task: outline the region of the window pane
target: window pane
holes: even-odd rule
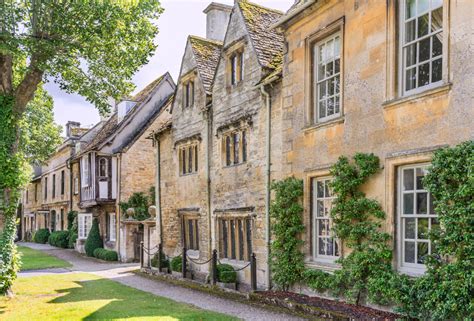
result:
[[[420,264],[424,264],[426,259],[426,257],[428,254],[428,243],[426,242],[421,242],[417,243],[417,263]]]
[[[334,256],[334,244],[332,239],[328,239],[328,241],[326,245],[326,255],[333,256]]]
[[[323,118],[326,117],[326,101],[324,100],[322,101],[320,101],[319,106],[319,118]]]
[[[334,73],[334,66],[332,61],[330,61],[330,62],[326,64],[326,77],[329,77],[333,75]]]
[[[405,42],[410,42],[414,40],[416,35],[416,20],[412,20],[406,23],[405,24]]]
[[[319,87],[319,98],[321,99],[326,97],[327,96],[326,87],[326,82],[323,82],[318,85]]]
[[[426,39],[420,41],[419,44],[419,62],[422,62],[427,60],[430,59],[430,38],[426,38]]]
[[[427,218],[422,218],[418,219],[418,230],[417,239],[428,239],[428,233],[429,229],[428,222],[429,219]]]
[[[325,201],[319,200],[317,202],[317,216],[320,217],[324,217],[324,202]]]
[[[428,84],[429,84],[430,78],[429,70],[430,68],[430,64],[429,62],[419,66],[418,85],[420,87],[424,86]]]
[[[330,116],[334,114],[334,100],[333,98],[329,98],[326,103],[327,107],[327,116]]]
[[[428,13],[418,18],[418,32],[417,34],[419,38],[428,34],[428,27],[429,15]]]
[[[442,33],[440,33],[436,35],[432,37],[431,36],[433,44],[432,45],[432,57],[436,57],[442,54]]]
[[[415,242],[405,242],[405,250],[404,261],[407,263],[415,263]]]
[[[327,180],[324,182],[325,192],[325,196],[327,197],[331,197],[331,195],[329,187],[330,182],[331,181]]]
[[[408,67],[413,65],[416,64],[417,60],[417,44],[415,43],[406,48],[406,66]]]
[[[325,236],[326,234],[326,228],[324,220],[318,220],[318,236]]]
[[[424,176],[427,174],[427,170],[423,168],[417,168],[416,171],[416,186],[417,190],[424,190],[423,181]]]
[[[335,65],[335,73],[339,73],[340,71],[340,59],[337,59],[334,61]]]
[[[427,200],[428,194],[424,192],[420,193],[417,193],[417,202],[416,200],[417,209],[416,213],[419,214],[427,214]]]
[[[317,181],[317,197],[319,198],[323,198],[324,196],[324,182],[322,181]]]
[[[416,68],[413,68],[406,71],[406,88],[405,88],[407,91],[415,88],[416,86]]]
[[[417,13],[420,14],[428,10],[429,6],[429,4],[430,0],[418,0],[418,2]]]
[[[321,255],[325,255],[325,245],[324,240],[326,239],[322,238],[318,238],[318,254]]]
[[[442,6],[432,11],[431,14],[431,31],[436,31],[442,28],[443,16],[443,8]],[[441,1],[441,5],[442,5],[442,0],[439,0],[440,3]]]
[[[406,0],[406,17],[407,19],[415,16],[416,10],[416,0]]]
[[[403,214],[413,214],[413,209],[414,195],[411,193],[407,194],[404,194],[403,197]]]
[[[442,60],[441,58],[432,62],[432,82],[436,82],[441,80],[442,78]]]
[[[406,191],[410,191],[414,189],[414,169],[404,169],[403,172],[403,190]]]
[[[405,238],[408,239],[415,239],[415,233],[416,223],[416,219],[414,218],[406,218],[405,220],[404,218],[405,225],[404,229],[405,233]]]
[[[318,66],[318,79],[319,81],[323,79],[324,79],[325,73],[326,72],[325,69],[325,65],[321,63]]]
[[[335,99],[335,112],[336,114],[340,113],[340,100],[339,96],[336,96]]]

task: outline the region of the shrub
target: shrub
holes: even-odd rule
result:
[[[217,267],[217,278],[219,282],[228,283],[236,283],[237,278],[237,274],[232,266],[228,264],[218,264]]]
[[[179,272],[183,271],[182,270],[182,257],[180,256],[176,256],[178,257],[174,257],[171,261],[171,267],[172,271]]]
[[[48,239],[48,243],[52,246],[63,248],[67,248],[69,243],[69,232],[67,231],[56,231],[52,233],[51,233]]]
[[[102,248],[96,248],[93,253],[96,258],[107,261],[117,261],[118,259],[118,255],[116,251],[109,250]]]
[[[158,267],[158,259],[160,262],[160,267],[163,268],[169,268],[170,263],[169,262],[164,253],[161,253],[160,261],[158,257],[160,253],[156,253],[151,260],[151,266],[154,267]]]
[[[138,221],[142,221],[148,219],[150,216],[148,212],[148,208],[150,204],[150,200],[149,196],[142,192],[138,193],[135,193],[131,195],[127,202],[120,202],[119,205],[122,212],[126,213],[127,209],[131,208],[135,209],[132,218]]]
[[[68,225],[69,237],[68,248],[74,249],[78,236],[77,214],[77,212],[75,211],[70,211],[68,214]]]
[[[75,248],[75,246],[78,236],[77,232],[70,232],[68,240],[68,248],[73,249]]]
[[[48,241],[50,234],[49,230],[47,229],[40,229],[35,233],[34,237],[34,241],[35,243],[46,244]]]
[[[100,235],[99,228],[99,222],[97,218],[96,217],[93,221],[92,226],[85,243],[85,251],[87,255],[88,256],[93,257],[94,255],[94,250],[98,248],[103,248],[103,241]]]

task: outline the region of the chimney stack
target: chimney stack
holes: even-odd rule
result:
[[[233,7],[226,5],[214,2],[212,2],[203,12],[207,15],[206,38],[210,40],[220,41],[223,42],[224,40],[231,13]]]
[[[72,121],[68,121],[66,124],[66,137],[69,138],[77,136],[77,134],[75,130],[76,129],[80,128],[80,123],[78,122]]]

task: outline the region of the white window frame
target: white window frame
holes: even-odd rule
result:
[[[76,196],[79,192],[79,178],[76,176],[74,179],[74,193]]]
[[[87,239],[89,233],[92,226],[92,220],[93,218],[91,213],[82,213],[78,214],[78,239],[83,240]]]
[[[429,9],[420,14],[417,12],[414,17],[412,17],[406,20],[406,0],[401,0],[399,7],[400,11],[399,26],[399,46],[398,50],[399,62],[399,75],[398,79],[400,96],[407,96],[420,93],[440,86],[445,82],[447,55],[447,46],[444,44],[447,43],[446,16],[445,14],[446,8],[444,4],[444,0],[441,0],[443,11],[443,19],[441,28],[435,32],[428,31],[427,35],[420,37],[417,36],[418,28],[415,28],[415,39],[409,42],[405,43],[405,31],[406,33],[405,23],[410,20],[415,20],[422,16],[428,12],[432,12],[431,3],[437,0],[429,0]],[[432,75],[432,66],[431,62],[440,58],[442,59],[441,68],[441,79],[436,82],[431,82],[431,79],[429,84],[419,87],[418,86],[418,78],[419,72],[416,73],[416,86],[414,89],[406,90],[406,70],[414,68],[418,69],[419,66],[424,64],[429,63],[430,69],[429,77],[431,78]],[[442,54],[434,59],[431,56],[432,50],[432,46],[430,41],[430,58],[422,63],[420,64],[418,61],[419,48],[418,44],[422,39],[429,38],[438,33],[442,33]],[[417,61],[407,69],[406,64],[407,57],[404,48],[412,44],[417,44]],[[431,28],[431,19],[428,23],[428,28]]]
[[[83,157],[82,156],[81,163],[82,174],[81,179],[81,186],[84,187],[89,187],[90,176],[89,159],[87,155]]]
[[[109,213],[109,241],[116,241],[116,213]]]
[[[322,39],[317,41],[313,45],[313,58],[314,64],[312,85],[315,99],[313,103],[314,117],[314,123],[322,123],[341,117],[343,105],[342,98],[342,68],[343,64],[342,59],[343,40],[341,31],[337,31]],[[334,72],[332,76],[323,78],[324,79],[319,80],[319,64],[320,62],[319,51],[321,47],[331,41],[335,41],[337,37],[339,40],[339,54],[332,57],[333,64],[336,59],[339,59],[339,72]],[[334,90],[334,94],[329,98],[325,99],[326,103],[330,99],[338,97],[339,99],[339,111],[329,116],[320,117],[320,110],[319,106],[320,102],[320,95],[319,85],[324,82],[326,85],[326,93],[327,91],[328,79],[335,79],[339,76],[339,91],[336,95],[336,90]],[[337,107],[334,104],[334,109]],[[335,63],[334,65],[334,71],[335,71]],[[326,114],[327,112],[327,106],[326,108]]]
[[[313,249],[313,260],[317,262],[329,263],[333,263],[340,258],[340,255],[325,255],[319,254],[319,237],[318,230],[320,221],[325,220],[329,220],[329,233],[333,235],[332,228],[332,220],[329,212],[327,216],[318,216],[318,200],[320,200],[324,203],[328,202],[332,203],[336,196],[331,195],[327,196],[325,191],[325,195],[322,197],[318,197],[317,190],[317,186],[318,182],[323,182],[323,184],[328,184],[333,178],[329,176],[324,177],[318,177],[312,178],[312,205],[313,235],[312,239]],[[338,239],[333,236],[330,236],[326,238],[332,238],[332,242],[337,245],[339,254],[341,253],[341,247]]]
[[[438,215],[429,213],[432,206],[430,200],[432,196],[426,189],[417,189],[416,182],[416,173],[417,169],[421,169],[426,170],[429,164],[425,163],[419,164],[412,164],[398,167],[398,173],[397,192],[398,198],[396,214],[397,212],[398,242],[398,267],[401,272],[412,275],[422,275],[426,270],[426,265],[424,264],[416,263],[417,259],[417,243],[428,243],[428,254],[431,254],[431,240],[423,241],[426,239],[418,239],[418,219],[423,218],[428,219],[428,233],[431,229],[431,223],[432,219],[437,219]],[[415,214],[416,210],[416,197],[417,193],[427,193],[427,214]],[[411,241],[415,243],[415,251],[414,253],[415,263],[409,263],[405,262],[405,240]],[[404,170],[408,170],[413,168],[414,172],[413,190],[403,191]],[[413,239],[405,239],[404,220],[408,218],[415,218],[414,237]],[[413,194],[413,214],[403,214],[403,208],[404,204],[403,195],[406,194]]]

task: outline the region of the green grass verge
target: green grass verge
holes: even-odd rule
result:
[[[15,281],[13,288],[14,298],[0,298],[0,319],[5,321],[10,320],[111,320],[229,320],[237,320],[236,318],[213,312],[199,309],[190,305],[180,303],[135,289],[110,280],[101,278],[94,275],[82,273],[72,273],[20,278]]]
[[[71,265],[70,263],[38,250],[35,250],[27,247],[19,246],[18,249],[22,256],[21,257],[22,264],[20,269],[23,271],[28,270],[36,270],[52,268],[61,268],[70,267]]]

